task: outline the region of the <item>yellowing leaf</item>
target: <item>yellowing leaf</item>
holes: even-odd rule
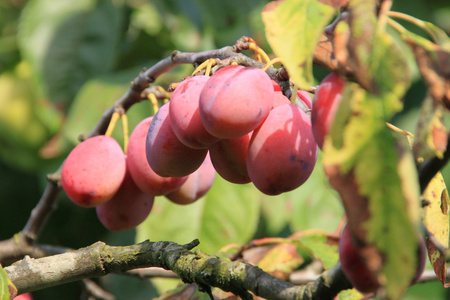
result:
[[[293,272],[297,268],[301,265],[304,261],[303,257],[297,253],[297,246],[293,244],[283,243],[277,245],[268,251],[262,259],[258,262],[258,266],[265,271],[271,274],[276,277],[280,278],[284,280],[288,278],[289,274]]]
[[[450,201],[447,189],[441,173],[437,173],[432,179],[428,185],[422,197],[426,205],[423,210],[423,221],[428,230],[432,233],[441,244],[447,247],[449,246],[449,209]],[[431,263],[438,278],[446,287],[450,286],[446,281],[446,266],[445,255],[443,256],[429,240],[426,240],[428,250]]]
[[[312,63],[313,53],[324,27],[330,20],[337,10],[333,7],[316,0],[284,0],[286,1],[272,2],[267,5],[262,13],[262,18],[264,22],[267,39],[275,54],[280,58],[292,79],[299,87],[304,89],[310,87],[313,82],[312,69]]]
[[[443,115],[443,107],[434,99],[428,95],[423,102],[419,119],[416,131],[416,140],[413,149],[416,157],[424,158],[424,159],[436,156],[442,159],[443,153],[447,147],[447,131],[444,124]]]
[[[355,289],[347,289],[349,290],[344,290],[339,293],[335,299],[338,300],[359,300],[364,299],[364,295],[359,292]]]
[[[17,289],[10,279],[8,275],[1,265],[0,266],[0,299],[5,299],[5,300],[9,299],[13,299],[17,294]]]
[[[337,114],[344,110],[342,116],[337,116],[338,122],[334,123],[331,136],[325,142],[323,162],[326,168],[333,171],[328,173],[332,185],[340,192],[349,221],[355,230],[359,230],[358,237],[361,241],[374,245],[385,259],[382,267],[382,277],[388,298],[399,299],[408,286],[415,273],[416,254],[419,214],[419,191],[417,173],[413,157],[403,137],[393,134],[385,125],[386,120],[395,110],[390,101],[399,101],[391,92],[376,96],[355,85],[349,85],[343,95],[342,104]],[[334,131],[337,131],[336,136],[341,139],[342,147],[338,149],[333,147]]]

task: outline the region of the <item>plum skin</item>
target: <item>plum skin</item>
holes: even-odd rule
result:
[[[231,183],[242,184],[249,183],[251,181],[248,175],[247,166],[247,157],[248,147],[251,137],[252,132],[234,139],[223,139],[216,143],[210,146],[209,151],[212,163],[215,169],[220,176]]]
[[[121,186],[114,196],[106,202],[96,207],[96,213],[101,223],[108,229],[112,231],[122,231],[128,229],[134,228],[143,222],[149,214],[153,206],[154,200],[154,196],[143,192],[135,183],[129,172],[127,172]]]
[[[209,76],[195,76],[184,80],[176,88],[171,97],[169,111],[172,127],[175,134],[182,143],[191,148],[198,149],[208,148],[208,146],[219,140],[219,138],[212,136],[205,128],[201,119],[199,109],[199,100],[200,94],[204,86],[209,79]]]
[[[76,146],[69,154],[64,162],[61,174],[61,184],[68,197],[76,204],[83,207],[94,207],[107,201],[116,193],[123,181],[126,171],[126,165],[123,151],[118,143],[112,137],[99,135],[89,138]]]
[[[194,202],[202,197],[209,191],[213,184],[215,177],[216,172],[211,162],[209,155],[207,155],[204,162],[202,164],[195,172],[189,175],[187,180],[181,187],[174,191],[165,195],[165,197],[174,203],[182,205],[186,205]]]
[[[283,104],[272,109],[265,120],[253,133],[249,145],[247,156],[247,168],[250,179],[259,190],[268,195],[276,195],[293,190],[302,185],[310,176],[314,168],[317,158],[317,146],[312,133],[310,120],[304,111],[292,104]]]
[[[313,133],[316,141],[320,149],[323,149],[324,140],[326,135],[328,134],[333,123],[337,111],[342,98],[342,93],[345,86],[345,80],[335,73],[329,73],[321,82],[315,94],[314,100],[312,104],[311,119]]]
[[[165,177],[183,177],[189,175],[199,168],[207,155],[208,149],[197,149],[189,148],[178,139],[173,130],[171,123],[169,111],[170,111],[170,101],[161,107],[153,118],[148,131],[145,144],[147,161],[153,171],[160,176]]]
[[[274,89],[270,78],[263,70],[253,67],[245,67],[238,65],[231,65],[222,68],[214,74],[211,77],[206,83],[200,95],[199,110],[201,118],[206,129],[210,134],[219,138],[236,138],[250,132],[260,125],[267,115],[272,107]]]
[[[147,161],[145,144],[147,135],[153,116],[146,118],[137,124],[130,136],[127,151],[127,158],[126,160],[127,168],[137,186],[144,192],[155,196],[164,195],[177,189],[187,180],[187,176],[183,177],[164,177],[160,176],[153,171]]]

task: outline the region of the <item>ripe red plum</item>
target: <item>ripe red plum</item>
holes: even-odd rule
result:
[[[204,162],[202,164],[195,172],[188,176],[187,180],[180,188],[173,192],[169,193],[165,196],[171,201],[177,204],[183,205],[192,203],[204,196],[209,190],[212,186],[214,181],[216,172],[211,162],[209,155],[207,155]]]
[[[126,170],[125,156],[121,147],[112,137],[106,136],[94,136],[77,145],[69,154],[64,162],[61,174],[61,180],[62,186],[68,197],[76,204],[83,207],[94,207],[109,200],[117,191],[122,183],[125,176]]]
[[[245,67],[238,65],[230,65],[221,69],[211,76],[205,85],[200,95],[199,111],[204,125],[207,131],[213,135],[220,138],[234,138],[242,136],[250,132],[260,125],[266,117],[272,107],[274,89],[270,78],[263,70],[253,67]]]
[[[187,176],[181,177],[163,177],[155,173],[151,168],[147,161],[146,154],[146,148],[145,146],[147,134],[153,117],[152,116],[143,120],[134,128],[132,133],[130,136],[127,151],[127,168],[137,186],[143,191],[148,194],[156,196],[166,194],[177,189],[187,180]]]
[[[149,214],[153,206],[154,200],[154,196],[144,193],[135,183],[128,171],[121,186],[115,195],[108,201],[96,207],[96,213],[101,223],[108,229],[112,231],[121,231],[134,228],[143,222]]]
[[[254,132],[250,141],[247,157],[247,166],[249,177],[257,188],[264,193],[270,195],[274,195],[293,190],[302,185],[310,176],[314,168],[317,158],[317,146],[312,133],[310,120],[304,111],[292,104],[285,104],[273,108],[265,120]]]
[[[170,101],[161,107],[153,118],[146,138],[146,156],[148,163],[153,171],[157,174],[163,177],[183,177],[189,175],[199,168],[205,158],[208,151],[207,149],[197,149],[189,148],[180,141],[175,134],[172,128],[169,112]]]
[[[311,113],[311,119],[314,136],[320,149],[323,149],[323,145],[325,137],[328,134],[333,122],[338,108],[342,98],[342,94],[345,84],[345,80],[335,73],[331,73],[325,77],[319,85],[315,95]]]
[[[231,183],[242,184],[251,182],[247,169],[247,153],[249,144],[253,131],[238,138],[230,139],[223,139],[216,143],[210,146],[209,151],[212,163],[215,169],[220,176]]]
[[[187,146],[196,149],[206,148],[213,143],[219,140],[219,138],[212,136],[205,128],[201,119],[199,109],[199,100],[200,94],[205,84],[209,79],[211,77],[205,76],[194,76],[186,79],[179,84],[174,91],[171,97],[169,113],[173,130],[179,140]]]

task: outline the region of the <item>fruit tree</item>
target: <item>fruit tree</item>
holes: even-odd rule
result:
[[[17,16],[0,23],[1,32],[18,34],[13,40],[0,39],[5,57],[0,63],[6,70],[0,75],[1,133],[0,158],[5,168],[39,173],[38,193],[42,196],[20,203],[22,214],[13,212],[11,203],[3,209],[5,234],[0,242],[0,298],[73,299],[320,299],[400,299],[417,294],[416,287],[423,283],[428,297],[449,295],[446,263],[449,258],[449,198],[445,183],[447,162],[450,156],[446,116],[450,108],[450,37],[438,25],[398,11],[394,1],[323,0],[233,1],[182,2],[172,1],[60,1],[39,0],[27,2],[7,1],[2,16]],[[260,26],[223,43],[219,39],[234,22],[248,22],[250,14]],[[14,185],[16,196],[26,190],[26,179],[22,179],[20,187]],[[14,217],[19,223],[16,228],[7,222]],[[203,5],[211,14],[201,14]]]

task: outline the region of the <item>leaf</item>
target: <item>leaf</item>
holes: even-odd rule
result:
[[[261,14],[265,25],[266,37],[273,51],[282,61],[292,79],[300,88],[305,89],[313,85],[312,66],[313,53],[324,27],[336,12],[335,8],[320,1],[314,0],[286,0],[284,1],[274,2],[268,3]]]
[[[338,241],[337,237],[333,236],[326,232],[319,230],[305,230],[293,235],[292,238],[294,238],[310,251],[313,255],[313,256],[321,261],[325,269],[330,269],[335,266],[339,259],[338,248]]]
[[[385,262],[383,266],[383,274],[386,278],[386,291],[389,298],[398,299],[409,285],[416,269],[418,236],[418,199],[419,191],[417,174],[413,158],[407,145],[395,141],[390,134],[381,130],[362,154],[365,159],[359,163],[355,170],[361,189],[361,193],[369,196],[371,217],[367,224],[369,241],[375,244],[385,256]]]
[[[234,185],[217,176],[213,186],[206,196],[191,204],[186,206],[175,205],[163,197],[156,197],[153,209],[146,221],[137,227],[136,241],[141,241],[146,239],[157,240],[168,240],[183,244],[187,243],[196,238],[200,240],[199,248],[208,253],[214,253],[224,246],[232,243],[245,244],[255,233],[259,219],[260,207],[260,193],[251,185]]]
[[[372,55],[373,53],[375,42],[376,19],[374,11],[375,7],[373,1],[359,0],[355,0],[349,2],[349,9],[351,14],[348,18],[348,27],[340,30],[345,32],[348,30],[350,33],[347,40],[346,49],[349,53],[344,56],[348,59],[345,65],[351,68],[357,81],[364,87],[367,89],[373,89],[371,82],[373,77],[373,73],[369,71],[369,67],[373,59]],[[342,24],[337,24],[341,26],[347,23],[342,22]],[[337,53],[338,57],[343,54]]]
[[[365,88],[375,94],[392,93],[397,97],[401,98],[410,84],[412,73],[410,69],[410,65],[403,52],[400,44],[395,41],[393,37],[379,27],[374,10],[375,6],[372,1],[356,0],[349,3],[349,17],[340,21],[337,25],[334,32],[334,41],[335,47],[332,52],[342,66],[342,73],[351,73],[351,78]],[[402,108],[398,103],[394,109],[398,110]],[[391,102],[392,106],[397,103]]]
[[[5,300],[10,299],[14,299],[14,298],[17,294],[17,289],[10,279],[8,275],[1,265],[0,266],[0,299]]]
[[[297,253],[297,246],[294,244],[285,243],[281,243],[268,250],[265,254],[259,262],[258,261],[258,266],[266,272],[270,274],[283,280],[287,280],[290,274],[301,265],[304,261],[303,257]]]
[[[38,80],[36,87],[41,97],[47,97],[53,101],[67,105],[72,101],[78,90],[84,82],[92,76],[104,73],[112,68],[118,49],[118,45],[122,27],[122,13],[120,8],[105,0],[89,0],[73,1],[67,0],[55,2],[50,0],[39,0],[28,2],[21,16],[19,30],[19,47],[22,55],[32,66]]]
[[[5,72],[0,75],[0,138],[2,141],[0,144],[0,156],[6,163],[11,164],[29,171],[39,169],[45,164],[44,158],[40,155],[39,150],[58,129],[61,119],[61,115],[47,102],[43,99],[37,99],[33,92],[30,70],[27,64],[23,62],[16,66],[15,72]]]
[[[174,289],[166,292],[159,297],[153,299],[158,300],[166,300],[189,299],[195,299],[202,300],[202,299],[206,300],[210,299],[209,295],[205,293],[199,291],[198,286],[195,284],[183,284],[178,286]]]
[[[320,152],[313,172],[306,182],[299,188],[286,195],[291,199],[289,209],[291,210],[290,227],[293,231],[299,231],[311,228],[320,229],[330,232],[334,231],[339,224],[344,214],[344,210],[341,203],[339,196],[336,192],[330,185],[321,165],[323,154],[324,153]]]
[[[431,180],[423,194],[422,197],[426,204],[423,210],[423,220],[424,224],[440,243],[446,247],[449,247],[449,211],[450,201],[447,189],[443,177],[439,171]],[[439,280],[440,280],[446,288],[450,286],[446,279],[446,275],[447,271],[445,257],[427,238],[426,243],[431,263]]]
[[[68,140],[71,145],[77,144],[80,135],[88,134],[101,118],[105,110],[113,106],[115,101],[119,99],[130,87],[130,81],[139,74],[140,69],[135,68],[130,70],[109,74],[90,80],[84,84],[78,93],[68,112],[67,120],[62,127],[63,136]],[[140,103],[132,106],[127,113],[129,121],[130,132],[136,126],[138,122],[153,114],[149,100],[148,103]],[[120,123],[112,136],[120,142],[123,138]]]
[[[360,241],[375,245],[385,259],[384,264],[375,268],[382,268],[382,274],[385,278],[387,296],[393,299],[398,299],[409,285],[415,271],[417,239],[418,209],[419,192],[417,174],[413,158],[402,136],[397,142],[385,124],[387,117],[392,116],[396,106],[386,103],[392,101],[399,101],[391,93],[375,96],[355,85],[348,85],[343,96],[343,104],[338,111],[338,115],[343,107],[350,111],[343,114],[348,119],[337,124],[342,127],[333,125],[333,130],[342,130],[342,145],[340,149],[333,148],[331,138],[325,141],[324,164],[333,186],[340,192],[352,231]]]
[[[436,156],[441,159],[443,158],[443,154],[447,147],[447,138],[448,140],[447,131],[444,122],[444,113],[443,108],[438,102],[428,95],[423,102],[416,131],[416,137],[413,149],[415,156],[424,159]]]
[[[293,191],[291,192],[285,193],[275,196],[261,196],[261,218],[260,226],[264,231],[264,236],[280,236],[285,229],[290,225],[291,218],[293,214],[293,208],[294,202],[298,200],[297,195],[302,194],[298,192]],[[304,190],[301,187],[300,190]]]
[[[365,299],[364,295],[359,292],[355,289],[349,289],[341,291],[336,297],[335,300],[360,300]]]

